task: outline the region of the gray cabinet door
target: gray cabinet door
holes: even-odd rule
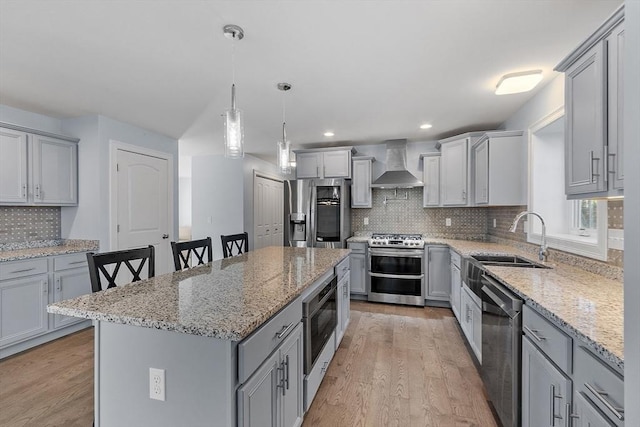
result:
[[[343,335],[346,331],[350,320],[350,288],[351,288],[350,284],[351,278],[349,274],[345,279],[343,291],[342,295],[343,303],[343,314],[341,319],[342,321],[342,325]]]
[[[624,130],[623,126],[624,108],[624,80],[623,76],[624,70],[624,23],[620,23],[606,39],[607,48],[608,72],[608,171],[610,183],[610,187],[614,189],[623,189],[624,185]]]
[[[77,205],[77,143],[36,135],[29,135],[32,141],[31,145],[33,152],[32,184],[33,200],[35,204],[66,205]]]
[[[48,328],[48,316],[46,309],[48,302],[48,274],[41,274],[25,278],[5,281],[0,282],[0,347],[16,342],[47,332]]]
[[[351,208],[372,208],[371,172],[372,160],[359,160],[353,159],[353,174],[351,196]]]
[[[325,178],[351,178],[351,150],[337,150],[335,151],[327,151],[322,153],[323,157],[323,165],[322,176]]]
[[[566,425],[566,405],[571,403],[571,380],[553,365],[535,346],[527,337],[523,337],[522,346],[522,427],[558,427]]]
[[[574,395],[574,412],[572,415],[572,422],[571,427],[615,427],[615,425],[603,414],[580,392],[579,392]]]
[[[320,177],[320,173],[322,158],[322,153],[318,152],[314,152],[310,153],[298,153],[296,156],[296,175],[298,179],[307,178],[316,178]]]
[[[440,206],[440,155],[434,155],[432,156],[425,156],[423,160],[423,179],[424,183],[423,192],[423,207]]]
[[[350,261],[351,293],[356,294],[366,294],[366,269],[365,254],[351,253],[350,256]]]
[[[468,168],[467,155],[468,139],[464,138],[459,140],[448,142],[442,145],[441,150],[441,190],[442,204],[446,206],[463,206],[467,205],[467,166]]]
[[[450,269],[450,249],[446,246],[433,246],[427,248],[428,275],[427,290],[427,299],[447,301],[450,299],[451,286]]]
[[[283,427],[299,427],[302,423],[304,410],[303,407],[303,329],[300,323],[281,345],[280,354],[280,362],[283,363],[284,371],[284,390],[278,389],[278,393],[281,393],[281,415],[279,424]]]
[[[26,133],[4,128],[0,128],[0,204],[23,204],[27,202],[27,135]]]
[[[277,422],[278,394],[280,391],[277,387],[279,379],[280,355],[277,351],[238,389],[238,426],[245,427],[274,427],[278,425]]]
[[[565,113],[566,117],[565,142],[565,189],[567,195],[587,193],[605,190],[605,170],[604,166],[606,121],[605,107],[606,93],[606,67],[604,43],[598,43],[566,71],[565,78]]]
[[[451,272],[451,287],[450,302],[452,309],[459,323],[462,322],[461,317],[461,287],[462,285],[460,272],[459,268],[455,264],[451,264],[450,268]]]
[[[91,293],[91,288],[88,268],[78,268],[54,273],[54,302],[57,302]],[[59,328],[83,321],[83,319],[79,318],[60,315],[54,315],[53,328]]]
[[[474,202],[477,204],[487,204],[489,201],[489,140],[486,140],[473,148],[474,155],[474,180],[475,184],[474,197]],[[494,167],[498,167],[498,165],[491,165]]]

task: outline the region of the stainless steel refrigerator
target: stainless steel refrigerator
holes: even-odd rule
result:
[[[346,248],[346,239],[350,237],[351,231],[350,192],[350,181],[342,179],[305,179],[285,182],[284,210],[285,214],[284,222],[285,226],[284,241],[284,246]]]

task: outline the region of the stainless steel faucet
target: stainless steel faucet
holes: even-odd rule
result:
[[[532,215],[537,217],[540,219],[542,226],[542,236],[541,245],[539,251],[539,260],[545,262],[547,261],[548,254],[547,250],[546,237],[546,229],[545,222],[541,215],[535,212],[529,211],[523,211],[516,216],[509,230],[511,232],[515,232],[518,224],[521,218],[527,215]]]

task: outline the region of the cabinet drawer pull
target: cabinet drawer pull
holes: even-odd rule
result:
[[[540,342],[541,341],[546,340],[546,337],[539,336],[537,333],[540,331],[536,330],[533,330],[526,326],[524,326],[525,331],[527,332],[538,341]]]
[[[279,339],[282,339],[289,331],[294,325],[294,322],[291,322],[291,323],[283,327],[280,332],[276,333],[276,337]]]
[[[78,261],[70,262],[69,265],[72,265],[86,263],[87,261],[85,260],[80,260],[82,261]]]
[[[610,401],[604,397],[609,395],[606,391],[597,390],[595,387],[588,383],[584,383],[584,386],[604,405],[621,421],[624,420],[624,409],[613,405]]]
[[[35,267],[31,267],[31,268],[16,270],[11,272],[10,274],[13,274],[26,272],[30,271],[35,270]]]

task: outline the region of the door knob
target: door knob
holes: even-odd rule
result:
[[[163,239],[167,239],[169,238],[169,234],[163,234],[162,237]]]

